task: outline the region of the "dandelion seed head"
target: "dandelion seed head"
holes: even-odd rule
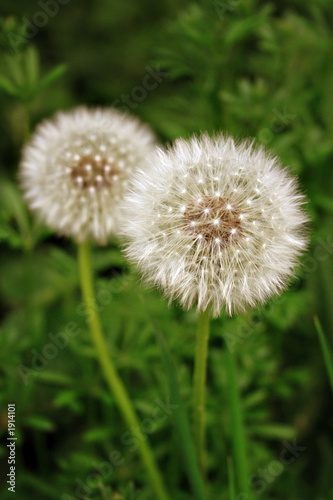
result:
[[[230,315],[266,301],[269,297],[282,291],[288,284],[307,244],[306,225],[308,218],[303,207],[305,199],[299,192],[297,182],[277,158],[261,147],[254,147],[250,141],[235,142],[231,137],[220,135],[210,138],[207,134],[200,137],[195,136],[188,140],[179,139],[168,149],[157,148],[145,161],[140,172],[135,173],[122,205],[123,220],[122,233],[127,239],[126,254],[131,261],[137,264],[147,282],[160,287],[171,301],[177,299],[183,307],[190,308],[195,304],[200,311],[210,306],[214,316],[218,316],[223,309]],[[219,196],[215,196],[217,183]]]
[[[72,111],[58,113],[50,120],[45,120],[37,128],[28,144],[24,147],[20,167],[21,185],[28,204],[44,224],[62,235],[71,236],[78,242],[83,242],[91,238],[100,244],[105,244],[110,235],[119,233],[119,204],[128,179],[154,145],[154,136],[147,126],[143,125],[135,118],[121,113],[114,109],[90,109],[80,107]]]

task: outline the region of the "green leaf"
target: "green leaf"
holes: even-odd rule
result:
[[[4,76],[0,75],[0,88],[1,88],[7,92],[9,94],[15,97],[17,96],[18,92],[17,88],[16,87],[9,79]]]
[[[25,77],[21,62],[22,61],[21,56],[21,54],[15,57],[11,56],[7,56],[5,59],[5,65],[7,68],[9,75],[15,84],[17,88],[17,89],[21,89],[24,84]]]
[[[254,436],[271,439],[284,440],[282,439],[289,440],[295,438],[296,430],[292,427],[287,425],[279,424],[268,423],[263,425],[253,425],[248,429]]]
[[[55,372],[48,370],[49,371],[44,371],[36,372],[36,379],[39,381],[47,382],[47,384],[53,384],[63,386],[67,386],[72,385],[73,381],[70,377],[62,373],[56,372]]]
[[[14,217],[22,235],[26,237],[29,235],[30,231],[28,213],[20,192],[14,184],[7,180],[0,182],[0,193],[1,205],[7,217]]]
[[[317,316],[315,316],[314,319],[315,326],[318,334],[322,350],[327,371],[332,391],[333,393],[333,359],[332,354],[331,352],[323,330],[320,322]]]
[[[83,436],[83,440],[88,443],[99,442],[107,442],[110,438],[110,427],[105,428],[101,428],[97,427],[99,428],[94,428],[86,432]]]
[[[49,420],[44,417],[36,416],[31,416],[33,417],[28,417],[24,418],[23,423],[28,427],[30,427],[37,430],[44,431],[53,431],[55,428],[54,424]]]
[[[32,91],[37,85],[39,77],[39,62],[38,53],[34,46],[30,45],[27,49],[24,55],[24,60],[27,80],[27,84]]]
[[[5,241],[13,248],[20,248],[24,247],[24,242],[20,235],[13,229],[10,225],[3,221],[0,221],[0,241]]]
[[[133,482],[130,482],[126,487],[124,490],[123,495],[123,500],[135,500],[136,494],[135,496],[135,491]]]
[[[67,69],[67,64],[63,64],[58,66],[52,70],[45,76],[44,76],[39,84],[36,88],[36,92],[34,93],[38,93],[40,92],[46,88],[63,75]]]
[[[53,401],[54,407],[59,408],[66,408],[72,410],[73,413],[81,413],[83,409],[83,405],[79,402],[77,392],[73,390],[63,390],[57,394]]]

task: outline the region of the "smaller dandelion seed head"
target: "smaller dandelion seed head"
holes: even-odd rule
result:
[[[119,204],[127,181],[139,164],[154,146],[154,137],[149,128],[142,124],[135,118],[125,115],[114,109],[89,109],[81,107],[72,111],[58,113],[53,119],[44,121],[38,126],[29,143],[24,147],[20,169],[21,185],[29,205],[46,225],[60,234],[71,236],[80,243],[91,238],[104,245],[111,234],[117,234],[119,227]],[[130,158],[127,151],[136,150],[136,155]]]

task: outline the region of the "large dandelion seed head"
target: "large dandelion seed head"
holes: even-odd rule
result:
[[[24,147],[20,170],[21,185],[30,208],[37,214],[46,225],[60,234],[73,237],[77,242],[83,242],[91,238],[101,244],[105,244],[109,236],[118,232],[119,205],[125,187],[133,171],[150,150],[154,142],[153,133],[135,118],[124,114],[114,109],[89,109],[81,107],[69,112],[59,112],[53,119],[44,121],[38,126],[29,143]]]
[[[137,264],[147,281],[162,288],[170,300],[177,299],[186,309],[197,303],[198,310],[205,310],[209,305],[215,318],[224,309],[230,314],[263,302],[286,287],[300,256],[306,245],[304,230],[307,217],[303,209],[304,197],[299,193],[296,181],[274,156],[246,141],[236,144],[232,138],[219,135],[214,138],[204,135],[187,141],[179,139],[167,150],[158,149],[149,156],[133,178],[123,204],[122,231],[128,240],[126,253],[130,260]]]

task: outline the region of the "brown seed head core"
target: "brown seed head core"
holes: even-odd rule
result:
[[[97,189],[104,187],[110,187],[118,181],[119,171],[116,167],[113,162],[109,162],[106,158],[98,155],[94,156],[90,155],[84,155],[86,156],[81,156],[77,162],[71,166],[71,171],[70,175],[75,186],[84,189],[94,188]]]
[[[206,196],[198,200],[194,200],[188,204],[183,214],[184,219],[184,223],[189,232],[195,237],[203,240],[211,244],[218,244],[222,246],[226,246],[238,240],[242,233],[241,213],[238,207],[227,200],[219,197],[212,197]]]

